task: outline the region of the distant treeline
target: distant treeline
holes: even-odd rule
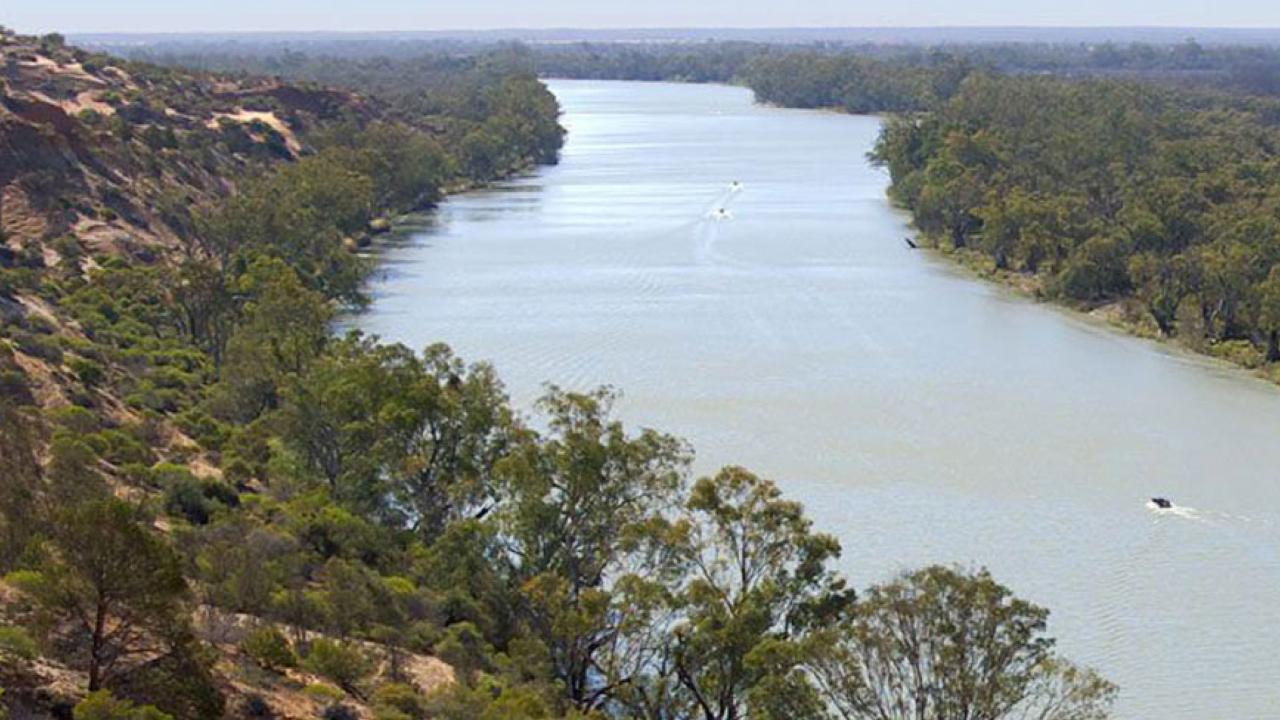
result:
[[[931,45],[883,43],[854,45],[833,43],[777,44],[743,41],[644,44],[595,42],[539,44],[509,42],[407,41],[387,46],[385,56],[372,55],[368,45],[336,40],[308,42],[306,52],[253,43],[166,43],[133,47],[128,54],[162,64],[273,75],[378,91],[437,91],[467,72],[524,71],[547,77],[660,81],[739,83],[751,87],[766,101],[789,105],[846,107],[854,111],[906,109],[941,99],[961,68],[1011,75],[1049,75],[1077,78],[1124,79],[1258,95],[1280,95],[1280,46],[1202,45],[1191,39],[1175,44],[1126,43],[1042,43],[1020,42]],[[860,78],[868,87],[840,87],[851,78]]]

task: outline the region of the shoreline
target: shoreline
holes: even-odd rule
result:
[[[1280,386],[1280,363],[1269,364],[1261,360],[1261,354],[1252,349],[1258,357],[1255,364],[1230,356],[1231,349],[1220,343],[1210,343],[1197,347],[1159,332],[1154,323],[1141,317],[1143,311],[1137,298],[1130,297],[1095,303],[1062,302],[1043,293],[1043,280],[1042,276],[997,269],[992,266],[989,258],[975,250],[946,248],[912,228],[913,238],[921,250],[942,259],[951,267],[991,285],[1011,292],[1019,297],[1069,313],[1074,318],[1092,323],[1111,331],[1152,343],[1163,349],[1264,382],[1273,387]],[[1221,352],[1213,352],[1214,347],[1223,347]]]

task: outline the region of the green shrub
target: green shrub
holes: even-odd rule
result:
[[[165,510],[170,515],[183,518],[195,525],[207,524],[215,512],[222,508],[239,506],[239,498],[233,489],[220,482],[214,480],[197,478],[184,468],[176,466],[166,466],[169,468],[158,472],[153,471],[153,478],[160,479],[167,485],[165,497]]]
[[[162,712],[150,705],[139,707],[126,700],[116,699],[109,691],[101,690],[89,695],[74,707],[72,715],[75,720],[173,720],[172,716]]]
[[[425,698],[411,685],[400,683],[391,683],[379,687],[373,695],[372,702],[377,720],[422,720],[426,715]]]
[[[61,364],[63,357],[63,353],[58,336],[33,334],[29,332],[19,330],[14,332],[11,337],[21,351],[27,354],[54,364]]]
[[[84,408],[75,406],[67,406],[49,411],[49,418],[53,423],[74,433],[85,435],[95,433],[101,428],[98,417]]]
[[[1226,340],[1208,346],[1209,352],[1214,356],[1241,366],[1249,368],[1258,368],[1264,364],[1264,355],[1254,344],[1247,340]]]
[[[76,356],[68,359],[68,365],[79,381],[87,387],[95,387],[102,383],[106,376],[105,368],[101,364],[89,359]]]
[[[335,687],[321,683],[313,683],[306,686],[302,691],[306,696],[319,703],[334,703],[343,699],[346,697],[346,693]]]
[[[104,430],[96,434],[98,441],[93,443],[87,435],[85,440],[105,459],[115,465],[122,465],[130,463],[142,463],[149,464],[153,461],[150,449],[132,433],[122,429],[113,428]]]
[[[312,642],[303,665],[309,671],[333,681],[341,687],[349,690],[370,674],[373,668],[361,649],[354,645],[326,638],[321,638]]]
[[[0,626],[0,653],[8,654],[29,661],[38,655],[38,649],[35,642],[25,628],[13,626]]]
[[[256,629],[243,639],[240,645],[242,652],[257,664],[265,669],[278,672],[282,669],[296,667],[297,659],[286,637],[278,630],[272,627],[265,626]]]

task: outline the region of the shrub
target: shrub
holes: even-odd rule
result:
[[[96,435],[96,442],[91,435],[84,439],[102,457],[117,466],[129,463],[144,463],[149,464],[153,461],[150,449],[132,434],[124,430],[115,428],[102,431]]]
[[[172,516],[183,518],[195,525],[204,525],[208,523],[213,511],[211,505],[203,494],[199,481],[192,477],[188,477],[170,484],[166,491],[165,498],[165,512]]]
[[[137,706],[126,700],[115,699],[109,691],[101,690],[89,695],[75,706],[72,713],[74,720],[173,720],[172,716],[162,712],[152,706]]]
[[[335,703],[345,698],[346,694],[341,690],[332,686],[321,683],[314,683],[306,686],[303,690],[304,695],[319,703]]]
[[[272,627],[264,626],[253,631],[243,640],[240,647],[245,654],[258,665],[268,670],[275,671],[296,666],[297,659],[286,637],[278,630]]]
[[[26,660],[33,659],[39,653],[36,644],[27,631],[23,627],[9,626],[0,626],[0,652]]]
[[[79,381],[87,387],[94,387],[100,384],[106,377],[106,371],[101,364],[89,359],[80,357],[73,357],[68,360],[68,365]]]
[[[304,668],[333,681],[348,691],[372,672],[371,664],[360,649],[353,645],[326,638],[320,638],[313,642],[304,662]]]
[[[1264,355],[1249,340],[1226,340],[1209,346],[1210,353],[1214,356],[1233,363],[1249,368],[1258,368],[1264,364]]]
[[[372,702],[377,720],[420,720],[426,716],[425,698],[411,685],[399,683],[384,684],[376,690],[372,698]]]
[[[83,408],[75,406],[69,406],[51,410],[48,415],[54,423],[75,433],[84,435],[97,432],[100,428],[99,419],[94,414]]]
[[[22,331],[16,331],[12,334],[12,338],[22,352],[54,364],[61,364],[63,357],[63,353],[58,336],[34,334]]]

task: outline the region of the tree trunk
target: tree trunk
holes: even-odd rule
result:
[[[89,666],[89,678],[88,691],[92,693],[101,689],[102,680],[101,676],[102,654],[104,640],[106,620],[106,609],[103,604],[99,602],[95,614],[95,622],[91,642]]]

